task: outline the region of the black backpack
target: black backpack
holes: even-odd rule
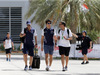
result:
[[[25,37],[20,37],[20,40],[23,44],[24,42]]]

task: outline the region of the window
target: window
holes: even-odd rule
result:
[[[19,35],[21,31],[22,27],[22,8],[20,7],[0,7],[0,42],[2,43],[4,38],[5,38],[7,32],[10,32],[11,33],[11,37],[13,38],[14,43],[19,43],[20,41]]]

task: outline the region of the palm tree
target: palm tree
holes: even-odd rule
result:
[[[100,25],[99,27],[100,21],[100,0],[30,0],[30,6],[29,10],[26,15],[26,18],[29,18],[34,12],[35,16],[34,16],[31,21],[33,22],[34,21],[40,25],[42,29],[44,26],[45,20],[48,19],[52,20],[53,24],[54,25],[58,25],[58,22],[62,20],[66,22],[67,26],[69,26],[69,28],[73,31],[71,32],[76,32],[78,26],[81,26],[81,30],[84,29],[88,30],[89,32],[93,31],[91,30],[100,31]],[[88,8],[88,11],[87,12],[83,11],[82,10],[82,5],[85,4],[86,4]]]

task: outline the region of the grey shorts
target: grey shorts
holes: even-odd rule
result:
[[[53,55],[54,47],[55,46],[44,45],[44,53],[47,54]]]

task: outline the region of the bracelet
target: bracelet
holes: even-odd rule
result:
[[[57,45],[57,43],[54,44]]]
[[[36,43],[35,45],[37,45]]]

